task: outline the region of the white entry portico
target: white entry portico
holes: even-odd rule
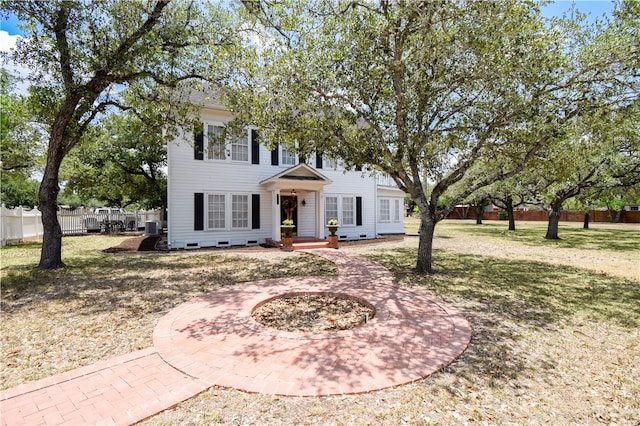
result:
[[[279,241],[281,237],[281,226],[282,220],[281,216],[283,197],[295,200],[296,215],[297,219],[295,223],[298,235],[311,236],[317,238],[324,238],[325,225],[324,210],[324,200],[323,189],[325,185],[329,185],[333,182],[318,171],[304,163],[300,163],[260,182],[265,189],[271,192],[272,220],[273,240]]]

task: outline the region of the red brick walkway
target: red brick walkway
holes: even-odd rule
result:
[[[455,310],[421,292],[396,286],[388,270],[362,257],[328,249],[311,251],[336,263],[339,270],[338,279],[303,277],[268,280],[235,285],[178,306],[159,321],[153,335],[153,347],[0,392],[0,407],[3,425],[38,424],[131,424],[149,417],[215,385],[254,392],[284,395],[313,396],[367,392],[408,383],[425,377],[452,361],[467,348],[471,334],[467,321]],[[348,331],[308,334],[281,332],[263,327],[250,318],[250,312],[256,304],[271,297],[295,292],[338,293],[363,299],[376,308],[375,317],[365,325]]]

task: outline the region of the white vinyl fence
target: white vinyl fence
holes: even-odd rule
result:
[[[108,232],[131,231],[144,229],[146,221],[156,221],[160,219],[160,210],[145,211],[141,210],[129,211],[123,211],[116,209],[99,209],[95,211],[85,208],[72,209],[74,210],[62,209],[58,211],[58,217],[62,230],[63,235],[78,235],[93,232]],[[42,238],[43,230],[41,218],[41,213],[37,208],[31,209],[20,207],[12,209],[0,205],[0,247],[12,242],[21,242],[27,240],[36,240]]]

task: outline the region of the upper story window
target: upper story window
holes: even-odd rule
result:
[[[281,145],[281,161],[282,165],[292,166],[297,164],[297,156],[294,150],[289,150],[285,145]]]
[[[207,159],[212,160],[216,160],[244,162],[249,162],[250,153],[249,132],[245,131],[240,135],[232,135],[226,134],[224,125],[220,124],[207,124],[205,140],[207,151]]]
[[[249,160],[249,140],[246,134],[239,136],[233,136],[231,144],[231,159],[234,161],[241,161],[245,162]]]
[[[379,186],[383,186],[397,188],[397,185],[395,181],[389,175],[385,174],[379,174],[377,177],[377,182]]]
[[[207,125],[207,158],[209,159],[224,160],[226,157],[226,143],[224,139],[224,127],[217,125]]]
[[[336,160],[326,157],[324,157],[323,160],[323,167],[326,169],[332,170],[336,170],[338,165]]]

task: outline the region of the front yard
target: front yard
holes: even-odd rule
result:
[[[505,222],[487,222],[479,227],[468,221],[445,221],[436,227],[434,266],[439,273],[430,276],[413,273],[418,237],[388,243],[345,246],[340,249],[369,256],[391,270],[400,284],[422,289],[460,308],[473,327],[473,338],[467,351],[456,361],[439,372],[414,384],[367,394],[320,398],[293,398],[249,394],[215,387],[147,421],[151,424],[459,424],[614,424],[637,425],[640,409],[640,226],[597,225],[586,231],[561,223],[560,242],[543,241],[543,223],[518,223],[517,233],[507,233]],[[239,282],[282,276],[335,274],[334,266],[314,256],[271,250],[228,250],[159,255],[104,256],[98,250],[117,245],[123,237],[94,236],[65,238],[63,257],[70,267],[55,271],[33,271],[40,251],[37,244],[2,248],[2,367],[0,377],[2,389],[152,345],[150,336],[156,321],[172,308],[193,297]],[[408,233],[418,229],[414,221],[408,221]]]

